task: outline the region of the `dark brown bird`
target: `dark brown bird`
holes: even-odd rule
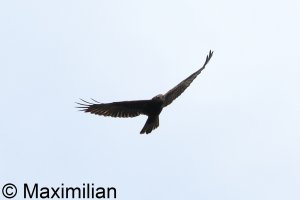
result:
[[[92,99],[95,103],[88,102],[81,99],[84,102],[78,103],[81,111],[87,112],[98,115],[116,117],[124,118],[131,117],[135,117],[142,114],[149,116],[145,124],[140,133],[142,134],[146,133],[148,134],[159,126],[159,115],[164,107],[168,106],[170,104],[179,96],[183,93],[186,89],[201,72],[205,67],[207,65],[213,54],[211,50],[206,58],[204,65],[198,70],[192,74],[173,88],[163,95],[161,94],[158,95],[149,100],[124,101],[119,102],[105,103],[100,103]]]

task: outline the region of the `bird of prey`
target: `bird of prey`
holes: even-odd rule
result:
[[[173,88],[163,95],[162,93],[158,95],[149,100],[142,100],[126,101],[107,103],[101,103],[93,99],[94,103],[89,102],[82,99],[82,103],[77,103],[79,106],[78,107],[82,111],[98,115],[123,118],[134,117],[142,114],[149,116],[144,126],[140,132],[142,134],[148,134],[159,126],[159,115],[164,107],[168,106],[170,104],[179,96],[186,90],[193,81],[202,71],[208,63],[213,55],[213,51],[210,51],[202,67],[198,70],[185,79]]]

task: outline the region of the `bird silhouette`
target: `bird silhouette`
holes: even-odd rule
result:
[[[144,100],[124,101],[108,103],[101,103],[93,99],[91,99],[95,102],[89,102],[81,99],[82,103],[77,103],[79,106],[78,107],[82,111],[98,115],[123,118],[134,117],[141,115],[147,115],[148,118],[144,126],[140,132],[142,134],[148,134],[159,126],[159,115],[164,108],[170,104],[186,90],[193,81],[202,71],[208,63],[213,55],[213,51],[210,51],[202,67],[198,70],[182,81],[180,83],[163,95],[162,93],[158,95],[149,100]]]

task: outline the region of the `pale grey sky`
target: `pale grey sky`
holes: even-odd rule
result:
[[[94,183],[99,186],[115,186],[118,190],[118,200],[163,200],[168,199],[179,200],[194,199],[217,200],[263,200],[300,199],[300,130],[299,126],[300,108],[299,80],[300,68],[299,56],[300,38],[300,4],[298,0],[276,1],[222,1],[218,0],[204,1],[189,0],[185,1],[164,0],[140,1],[108,1],[104,0],[90,1],[11,1],[0,2],[0,89],[1,93],[0,148],[1,155],[0,184],[11,182],[21,186],[24,182],[56,187],[63,183],[70,186],[80,186],[84,183]],[[166,92],[201,66],[210,49],[216,52],[207,67],[181,97],[163,111],[160,117],[160,127],[149,135],[139,135],[140,131],[146,120],[145,116],[129,119],[117,119],[100,117],[79,112],[74,107],[79,98],[87,99],[91,97],[103,102],[153,98],[157,94]]]

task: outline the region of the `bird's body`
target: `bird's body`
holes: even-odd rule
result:
[[[149,100],[124,101],[119,102],[105,103],[100,103],[94,100],[97,103],[88,102],[82,99],[83,103],[77,103],[81,106],[77,107],[82,109],[82,111],[87,112],[98,115],[116,117],[135,117],[142,114],[149,116],[143,128],[140,133],[149,133],[153,130],[159,126],[159,115],[163,109],[165,107],[172,103],[176,98],[182,94],[185,90],[192,82],[201,72],[209,61],[214,52],[210,51],[203,66],[198,70],[166,93],[165,95],[160,94],[156,96]]]

